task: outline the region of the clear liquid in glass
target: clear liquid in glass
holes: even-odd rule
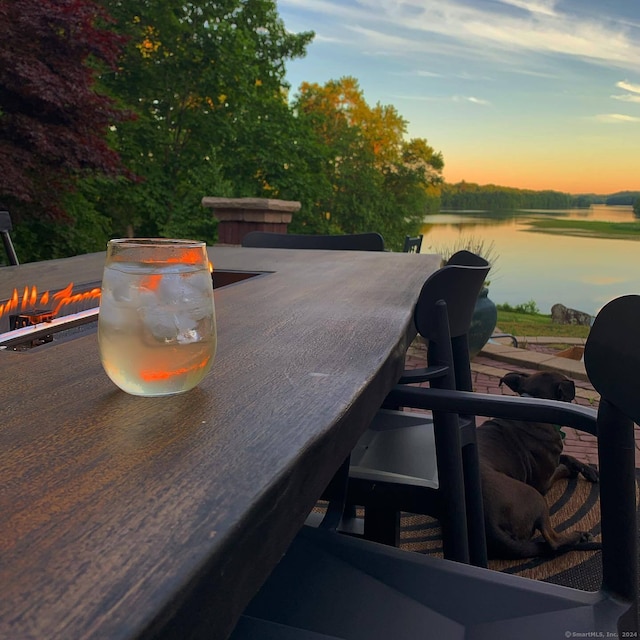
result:
[[[110,378],[118,387],[133,395],[159,396],[184,392],[196,386],[210,370],[216,352],[216,329],[211,276],[207,265],[171,263],[165,264],[117,261],[106,264],[103,277],[101,304],[98,325],[98,337],[103,367]]]

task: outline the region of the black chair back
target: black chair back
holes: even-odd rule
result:
[[[435,303],[439,300],[446,302],[448,319],[448,330],[455,372],[455,389],[472,391],[468,336],[477,298],[490,269],[489,263],[484,259],[468,251],[461,251],[453,255],[451,260],[425,282],[415,309],[414,318],[416,329],[428,342],[428,361],[431,366],[444,359],[438,350],[443,348],[442,341],[438,336],[442,326],[437,314],[433,313]]]
[[[354,234],[336,235],[316,235],[294,234],[254,231],[245,235],[241,243],[243,247],[264,248],[309,249],[340,250],[369,251],[384,251],[384,239],[380,234],[375,232]]]
[[[413,237],[407,235],[405,238],[403,248],[403,252],[408,253],[420,253],[423,237],[422,233],[418,236]]]
[[[601,396],[598,412],[598,451],[600,474],[600,492],[601,500],[603,589],[635,604],[634,615],[637,616],[637,603],[638,589],[637,562],[638,558],[636,518],[635,443],[633,423],[640,424],[640,333],[638,329],[640,321],[640,295],[628,295],[613,300],[599,312],[590,330],[584,353],[585,369],[592,384]]]
[[[584,354],[585,368],[594,387],[603,396],[636,423],[640,425],[640,333],[638,324],[640,317],[640,295],[628,295],[620,297],[605,305],[597,315],[590,330]],[[611,375],[611,362],[615,362],[615,375]]]
[[[449,320],[449,329],[451,337],[455,338],[468,333],[478,294],[480,291],[490,269],[489,263],[481,257],[466,251],[456,253],[449,262],[430,277],[424,284],[415,310],[414,319],[417,331],[427,340],[433,339],[433,333],[437,326],[437,321],[433,313],[433,306],[437,300],[444,300],[447,305]]]

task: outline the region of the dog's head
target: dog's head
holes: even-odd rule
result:
[[[532,397],[570,402],[575,398],[575,386],[574,382],[562,374],[555,372],[549,372],[545,371],[532,374],[517,372],[513,372],[506,375],[500,380],[500,385],[505,384],[512,390],[520,395],[527,395]]]

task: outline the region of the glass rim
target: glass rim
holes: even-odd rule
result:
[[[206,246],[205,241],[186,239],[152,238],[117,238],[108,240],[108,245],[122,245],[146,247],[149,246],[163,246],[167,247],[176,246],[184,246],[199,247]]]

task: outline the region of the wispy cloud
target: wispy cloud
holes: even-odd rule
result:
[[[612,95],[611,98],[619,101],[635,103],[640,103],[640,95],[628,94],[624,94],[620,95]]]
[[[443,74],[426,70],[421,70],[415,69],[413,70],[409,69],[404,71],[393,71],[389,72],[391,76],[410,78],[440,78],[445,77]]]
[[[437,102],[441,103],[445,102],[466,103],[466,102],[477,105],[484,106],[489,106],[492,104],[487,100],[471,96],[454,95],[452,96],[439,96],[417,95],[395,95],[391,97],[396,100],[427,102]]]
[[[632,116],[624,114],[612,113],[610,114],[600,114],[595,116],[594,119],[602,123],[611,123],[615,124],[622,123],[636,123],[640,122],[640,117]]]
[[[636,69],[640,63],[640,39],[633,25],[621,22],[616,23],[605,17],[597,19],[566,12],[555,0],[503,0],[499,3],[465,4],[463,0],[359,0],[358,4],[341,0],[278,0],[279,5],[308,12],[320,18],[327,18],[358,32],[360,36],[353,44],[365,49],[403,56],[429,50],[445,53],[444,46],[455,48],[455,53],[469,57],[497,57],[508,63],[503,52],[526,55],[530,63],[533,54],[558,54],[621,68]],[[514,8],[524,10],[515,13]]]
[[[531,13],[539,13],[544,15],[553,16],[557,15],[555,9],[556,4],[555,0],[546,1],[544,0],[533,1],[523,0],[501,0],[501,3],[523,9]]]
[[[419,77],[442,77],[442,74],[434,72],[423,70],[417,70],[413,72],[410,72],[410,75],[413,75]]]
[[[464,101],[483,106],[487,106],[490,105],[490,102],[484,99],[478,98],[474,96],[453,96],[453,100],[457,102]]]
[[[625,94],[611,95],[612,99],[628,103],[635,103],[640,104],[640,84],[631,83],[625,80],[616,83],[616,87],[628,91]]]
[[[346,44],[349,42],[345,39],[332,36],[326,36],[320,33],[316,33],[314,39],[316,42],[329,43],[335,43]]]
[[[625,81],[627,80],[616,83],[616,86],[621,89],[634,93],[640,93],[640,84],[629,83],[631,82]]]

